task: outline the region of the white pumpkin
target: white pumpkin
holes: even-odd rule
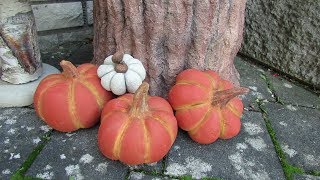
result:
[[[135,92],[142,83],[146,76],[146,71],[143,65],[139,60],[132,57],[131,55],[127,54],[116,53],[115,55],[108,56],[104,61],[104,63],[98,67],[97,73],[101,80],[101,85],[107,90],[112,92],[117,95],[121,95],[126,93],[127,91],[131,93],[135,93]]]

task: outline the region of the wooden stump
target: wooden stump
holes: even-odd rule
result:
[[[217,71],[224,78],[232,81],[235,85],[239,85],[239,75],[233,64],[233,60],[241,45],[244,22],[245,0],[148,0],[94,0],[94,56],[93,63],[101,64],[106,57],[118,51],[123,51],[130,54],[134,57],[141,60],[147,70],[147,80],[150,84],[150,94],[165,97],[175,80],[176,75],[183,70],[189,68],[195,68],[203,70],[210,69]]]

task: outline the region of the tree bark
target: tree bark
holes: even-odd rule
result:
[[[42,74],[42,65],[40,57],[40,52],[38,47],[37,36],[35,25],[34,17],[32,11],[29,1],[13,0],[1,0],[0,5],[0,62],[1,60],[0,67],[0,71],[1,79],[8,82],[15,84],[19,84],[24,83],[35,80]]]
[[[150,94],[166,97],[168,90],[174,82],[177,74],[183,70],[189,68],[196,68],[202,70],[211,69],[217,72],[224,78],[231,81],[237,86],[239,77],[238,73],[234,66],[233,61],[241,45],[244,22],[244,13],[246,0],[133,0],[94,0],[94,58],[92,62],[100,65],[106,57],[118,51],[123,51],[142,61],[147,71],[147,80],[150,85]]]

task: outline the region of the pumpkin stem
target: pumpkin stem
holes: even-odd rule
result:
[[[118,73],[123,73],[127,72],[128,68],[128,67],[123,61],[123,59],[124,53],[120,51],[116,52],[112,57],[112,62],[116,64],[115,67],[115,71]]]
[[[138,116],[142,114],[146,111],[148,110],[147,98],[148,96],[149,84],[147,82],[143,82],[139,87],[135,93],[133,99],[133,103],[130,112],[133,116]]]
[[[67,77],[78,77],[80,75],[77,69],[70,61],[63,60],[60,62],[60,66],[61,66],[63,70],[62,74],[63,74]]]
[[[225,106],[230,100],[239,95],[245,94],[245,93],[249,92],[249,89],[242,87],[234,87],[236,88],[226,89],[228,90],[223,90],[215,92],[213,97],[212,98],[212,103],[210,103],[214,106],[218,105],[223,106]]]

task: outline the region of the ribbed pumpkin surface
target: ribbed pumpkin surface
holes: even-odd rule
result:
[[[80,128],[86,128],[91,127],[98,122],[102,109],[105,103],[112,98],[112,94],[109,92],[104,90],[100,84],[100,80],[96,74],[97,68],[94,64],[83,64],[76,68],[68,61],[61,61],[61,65],[64,71],[60,74],[53,74],[48,76],[41,81],[34,95],[34,106],[36,111],[40,118],[46,122],[51,127],[59,131],[68,132],[76,130]]]
[[[243,105],[241,99],[234,97],[247,91],[245,88],[233,88],[233,85],[228,81],[221,79],[218,74],[213,71],[207,71],[203,72],[195,69],[189,69],[180,73],[176,78],[176,83],[169,92],[169,101],[173,108],[176,112],[175,115],[177,119],[179,127],[188,132],[192,139],[202,144],[207,144],[216,141],[218,138],[227,139],[234,137],[239,133],[241,125],[240,118],[243,111]]]
[[[177,123],[170,105],[167,101],[160,97],[152,96],[147,95],[149,85],[147,83],[143,83],[136,92],[135,95],[131,94],[126,94],[116,99],[109,101],[103,109],[101,117],[101,124],[98,133],[98,142],[101,152],[107,157],[114,160],[119,160],[127,164],[132,165],[155,162],[160,160],[167,154],[175,139],[177,134]]]

